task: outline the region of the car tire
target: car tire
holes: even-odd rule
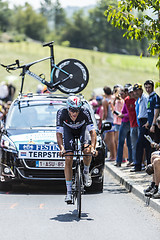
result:
[[[89,187],[85,187],[86,192],[97,193],[102,193],[103,191],[103,179],[102,182],[97,183],[99,182],[94,182],[93,180],[91,187],[87,188]]]
[[[94,193],[95,192],[102,193],[103,191],[103,181],[99,183],[93,183],[92,188]]]
[[[12,189],[12,184],[11,183],[1,182],[0,180],[0,191],[6,191],[4,192],[9,191],[13,190]]]

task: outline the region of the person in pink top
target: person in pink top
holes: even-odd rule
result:
[[[103,108],[102,104],[103,96],[98,96],[97,95],[96,100],[98,104],[97,111],[96,109],[96,114],[100,115],[99,116],[99,120],[98,125],[99,131],[101,128],[103,117]]]
[[[132,149],[132,156],[133,164],[130,161],[127,165],[127,166],[131,166],[134,165],[136,161],[136,147],[138,136],[138,129],[137,118],[135,108],[135,103],[136,99],[134,97],[133,88],[131,85],[128,89],[129,99],[128,97],[125,101],[129,114],[130,128],[130,133]]]
[[[116,87],[115,85],[113,92],[114,90],[114,94],[115,98],[113,104],[113,108],[114,118],[113,122],[115,127],[115,141],[116,149],[116,153],[117,155],[118,141],[119,131],[122,119],[116,114],[121,113],[122,107],[123,109],[124,101],[121,96],[120,93],[120,89],[122,89],[118,86]]]
[[[125,140],[125,139],[127,140],[128,154],[128,158],[129,162],[132,162],[132,151],[130,135],[130,128],[129,115],[127,107],[125,103],[124,102],[123,108],[121,112],[122,113],[117,115],[122,119],[121,125],[119,130],[118,147],[117,153],[116,162],[115,166],[120,167],[123,159],[123,148]],[[121,89],[120,93],[122,98],[126,101],[127,98],[129,98],[128,94],[128,90],[122,89]]]

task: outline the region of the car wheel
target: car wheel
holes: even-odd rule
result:
[[[0,191],[11,191],[12,189],[12,184],[11,183],[1,182],[0,180]]]
[[[98,192],[102,193],[103,191],[103,179],[102,182],[98,183],[94,183],[92,184],[92,188],[93,192]]]
[[[99,182],[95,182],[93,181],[91,186],[89,187],[87,187],[85,188],[86,192],[101,193],[103,192],[103,179],[102,182],[97,183]]]

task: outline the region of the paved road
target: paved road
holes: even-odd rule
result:
[[[127,191],[109,175],[105,173],[104,194],[90,194],[83,196],[82,209],[82,218],[79,222],[74,206],[64,204],[64,190],[60,191],[54,190],[54,193],[51,189],[43,188],[39,189],[33,188],[18,188],[9,193],[0,193],[0,234],[2,240],[21,240],[19,239],[28,240],[73,240],[90,239],[94,240],[100,239],[115,240],[150,239],[159,240],[160,234],[160,214],[150,208],[145,206],[143,202]]]

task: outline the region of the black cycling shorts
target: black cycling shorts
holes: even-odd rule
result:
[[[64,127],[63,125],[63,140],[66,153],[67,152],[73,152],[74,150],[74,149],[75,138],[77,135],[80,140],[82,146],[84,146],[84,144],[91,144],[91,140],[89,132],[86,128],[86,127],[84,124],[81,128],[77,129],[72,129],[69,127],[65,125]]]

